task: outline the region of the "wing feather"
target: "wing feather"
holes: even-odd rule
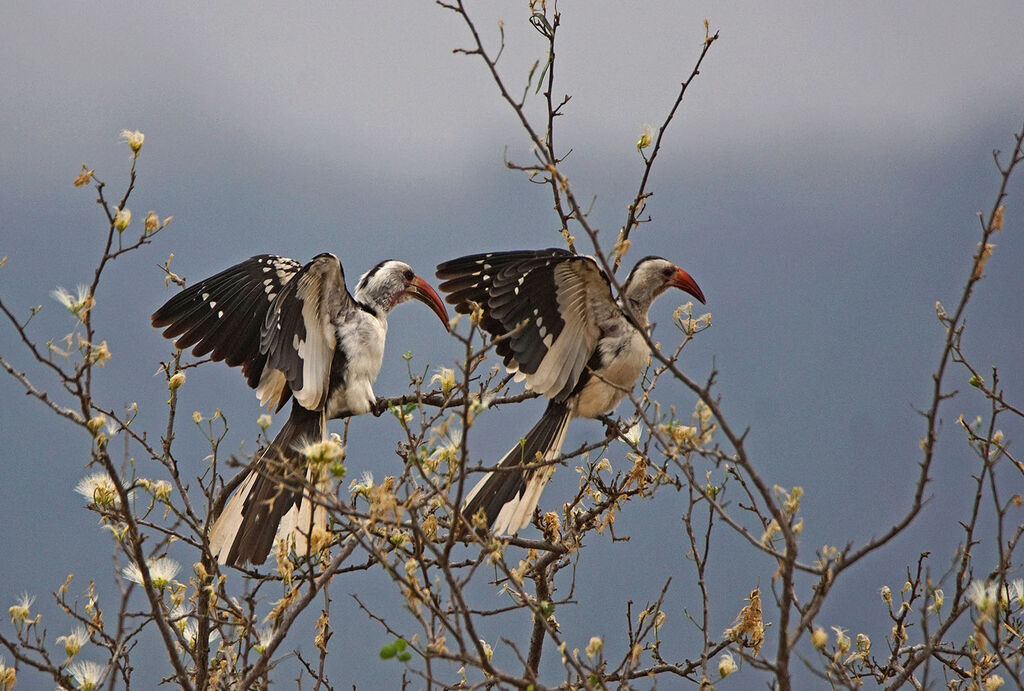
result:
[[[266,358],[260,349],[260,334],[266,315],[278,293],[301,270],[301,265],[293,260],[275,255],[256,255],[183,290],[169,300],[152,315],[152,326],[164,328],[163,336],[176,339],[176,346],[183,350],[193,348],[193,354],[200,357],[208,354],[213,361],[223,360],[230,366],[241,366],[250,386],[255,387],[260,379]]]
[[[329,391],[329,382],[334,350],[337,344],[336,327],[357,308],[345,285],[343,270],[336,256],[326,253],[317,256],[303,267],[278,295],[267,314],[261,333],[261,351],[267,355],[266,368],[281,371],[298,403],[309,410],[319,410],[325,405]]]
[[[525,379],[527,387],[556,400],[565,400],[581,378],[601,336],[598,315],[616,309],[607,280],[595,261],[559,249],[470,255],[438,265],[437,277],[443,280],[439,288],[449,294],[447,300],[460,313],[470,313],[474,302],[484,308],[480,326],[496,337],[505,338],[496,348],[507,369]]]

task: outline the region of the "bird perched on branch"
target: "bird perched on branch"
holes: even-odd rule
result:
[[[692,276],[668,260],[652,256],[641,259],[626,278],[618,302],[612,296],[610,282],[595,260],[555,248],[542,250],[501,252],[471,255],[445,262],[436,267],[440,288],[458,313],[479,315],[479,326],[498,339],[496,349],[507,369],[526,381],[526,387],[551,399],[540,421],[468,493],[461,513],[472,522],[481,510],[495,534],[514,534],[528,524],[560,453],[570,419],[580,417],[594,418],[611,411],[635,384],[651,354],[640,330],[648,328],[647,313],[654,299],[670,287],[680,288],[703,303],[704,295]]]
[[[261,403],[279,409],[292,397],[291,415],[267,449],[262,453],[213,525],[209,538],[211,551],[221,564],[263,564],[277,537],[294,537],[297,552],[305,553],[313,525],[326,521],[322,511],[316,512],[302,488],[311,484],[312,471],[306,469],[300,449],[326,437],[326,419],[370,412],[376,401],[372,387],[382,364],[388,314],[395,306],[411,298],[427,304],[448,328],[448,315],[438,294],[403,261],[383,261],[361,277],[353,294],[346,287],[342,265],[335,255],[323,252],[306,264],[275,255],[257,255],[178,293],[152,315],[152,323],[183,350],[193,347],[193,354],[240,367],[250,387],[255,388]]]

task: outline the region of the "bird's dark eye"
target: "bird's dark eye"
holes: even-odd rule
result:
[[[661,272],[664,277],[668,278],[672,277],[675,272],[673,267],[665,267]]]
[[[414,272],[410,269],[406,269],[403,273],[404,279],[407,281],[412,281],[415,276]]]

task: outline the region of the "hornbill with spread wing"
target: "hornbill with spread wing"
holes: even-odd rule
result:
[[[554,249],[476,254],[444,262],[436,268],[440,286],[457,312],[467,314],[480,310],[480,326],[498,340],[495,348],[507,369],[526,381],[526,387],[551,399],[541,419],[512,450],[468,492],[461,513],[471,521],[481,510],[495,534],[514,534],[528,524],[561,451],[569,421],[575,417],[594,418],[611,411],[634,386],[651,353],[640,331],[648,327],[647,314],[653,300],[669,287],[679,288],[704,303],[704,294],[689,274],[666,259],[651,256],[641,259],[627,277],[618,302],[613,298],[609,281],[595,259]]]
[[[279,433],[257,460],[212,527],[209,538],[211,551],[221,564],[263,564],[277,537],[293,536],[298,553],[306,552],[311,526],[324,524],[326,517],[301,490],[313,477],[299,453],[305,444],[321,441],[326,436],[326,419],[368,413],[376,402],[372,387],[382,364],[388,314],[395,306],[411,298],[427,304],[448,328],[448,315],[438,294],[403,261],[383,261],[361,277],[353,294],[346,287],[342,265],[335,255],[323,252],[306,264],[275,255],[257,255],[183,290],[152,314],[152,322],[182,350],[193,348],[193,354],[240,367],[250,387],[255,388],[261,403],[279,409],[292,397],[291,414]]]

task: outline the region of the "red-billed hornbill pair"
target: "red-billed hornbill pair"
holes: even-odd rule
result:
[[[210,535],[210,550],[222,564],[263,563],[278,536],[294,535],[296,549],[302,552],[315,514],[302,493],[301,445],[325,436],[325,418],[369,412],[375,403],[372,386],[381,365],[389,310],[411,297],[428,304],[448,327],[446,312],[438,295],[403,262],[384,261],[361,278],[353,296],[347,292],[340,262],[331,254],[320,254],[306,265],[272,255],[256,256],[181,292],[157,311],[152,320],[179,348],[239,366],[263,403],[281,406],[293,395],[291,416],[216,520]],[[608,279],[593,259],[556,249],[471,255],[440,264],[436,271],[449,300],[460,314],[482,309],[481,327],[500,340],[495,347],[507,367],[550,401],[539,423],[468,493],[462,514],[471,519],[481,510],[496,534],[513,534],[528,524],[560,451],[570,418],[595,417],[611,411],[635,384],[650,355],[640,330],[647,328],[647,312],[654,299],[669,287],[678,287],[704,302],[704,295],[689,274],[663,258],[647,257],[638,262],[623,285],[619,303],[613,298]],[[294,476],[290,482],[269,461],[275,453]]]

